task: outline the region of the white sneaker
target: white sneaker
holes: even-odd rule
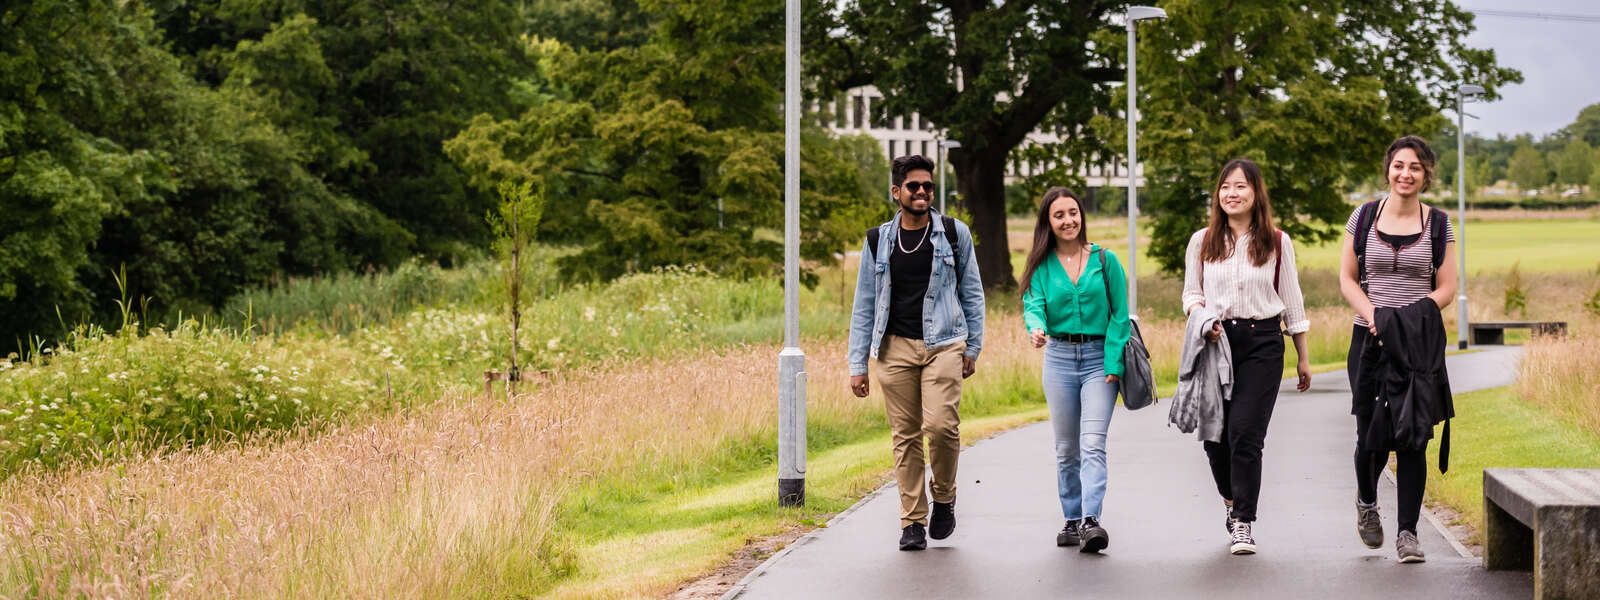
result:
[[[1230,552],[1235,555],[1241,555],[1254,554],[1256,551],[1256,546],[1251,533],[1251,522],[1237,521],[1232,521],[1230,539],[1231,541]]]

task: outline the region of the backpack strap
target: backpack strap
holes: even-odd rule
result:
[[[956,269],[956,281],[958,292],[962,282],[964,274],[964,262],[959,253],[958,237],[956,234],[955,219],[953,217],[941,215],[944,228],[944,234],[951,249]]]
[[[1438,289],[1438,270],[1443,265],[1445,244],[1445,228],[1448,223],[1448,217],[1443,211],[1429,206],[1431,216],[1429,223],[1433,270],[1432,281],[1432,289]]]
[[[1275,256],[1274,265],[1273,288],[1276,295],[1279,290],[1279,283],[1281,268],[1282,242],[1285,235],[1280,229],[1275,237]]]
[[[869,250],[872,255],[872,259],[876,260],[878,241],[880,230],[879,226],[870,227],[866,232],[866,239]]]
[[[1374,226],[1379,206],[1378,201],[1366,202],[1361,206],[1358,213],[1356,230],[1352,242],[1358,265],[1358,283],[1365,293],[1367,286],[1366,268],[1364,257],[1370,230]]]

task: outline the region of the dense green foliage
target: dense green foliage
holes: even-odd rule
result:
[[[393,268],[412,256],[451,265],[485,254],[493,237],[485,216],[496,207],[494,185],[506,180],[499,167],[485,169],[482,138],[521,127],[556,126],[529,137],[543,152],[530,157],[518,142],[502,150],[522,172],[542,172],[552,202],[540,237],[589,246],[565,266],[580,279],[609,278],[662,265],[695,263],[741,275],[770,274],[779,252],[771,231],[781,223],[780,16],[777,7],[753,9],[737,2],[639,3],[632,0],[442,1],[173,0],[56,2],[24,0],[0,14],[0,219],[0,348],[49,345],[77,323],[115,323],[118,282],[111,275],[125,268],[129,296],[164,313],[205,314],[242,290],[313,274]],[[807,257],[828,262],[844,234],[881,215],[882,205],[868,205],[860,145],[812,133],[807,141]],[[577,171],[543,173],[550,157]],[[452,159],[444,142],[454,139],[460,152]]]
[[[663,265],[700,264],[714,271],[740,276],[774,275],[781,264],[781,237],[759,233],[781,231],[783,191],[781,100],[781,5],[708,0],[695,3],[643,2],[658,23],[655,35],[645,45],[607,50],[583,50],[555,41],[532,41],[525,48],[537,68],[528,86],[538,90],[520,115],[506,120],[483,114],[444,147],[482,187],[505,182],[533,182],[566,201],[547,206],[546,221],[554,236],[587,242],[585,250],[562,260],[563,270],[577,280],[604,280]],[[882,205],[865,202],[863,172],[850,146],[817,130],[803,135],[802,223],[803,257],[825,262],[882,212]]]
[[[1111,26],[1107,15],[1124,4],[1107,0],[1065,0],[997,3],[955,0],[938,3],[855,0],[840,3],[806,2],[805,33],[808,69],[822,97],[859,85],[875,85],[884,95],[887,115],[920,114],[963,145],[949,153],[962,203],[972,216],[971,226],[978,240],[976,254],[986,287],[1015,288],[1005,231],[1006,201],[1005,174],[1013,152],[1035,128],[1045,127],[1060,132],[1065,141],[1055,147],[1037,149],[1069,164],[1086,164],[1116,137],[1097,134],[1089,128],[1092,117],[1110,106],[1108,82],[1121,81],[1124,72],[1090,41],[1092,34]]]
[[[1456,85],[1467,81],[1485,85],[1492,100],[1496,87],[1522,79],[1517,71],[1497,66],[1492,51],[1464,47],[1463,40],[1472,29],[1472,16],[1446,0],[1358,2],[1335,0],[1245,3],[1223,10],[1221,0],[1178,0],[1162,3],[1171,18],[1140,29],[1139,54],[1141,158],[1145,159],[1155,218],[1152,251],[1166,271],[1181,270],[1188,235],[1204,225],[1217,170],[1232,157],[1248,157],[1261,164],[1279,226],[1299,240],[1328,240],[1340,232],[1350,210],[1340,194],[1345,181],[1363,181],[1380,172],[1384,149],[1398,135],[1439,131],[1445,122],[1439,111],[1454,106]],[[1120,36],[1108,35],[1097,39],[1120,50]]]

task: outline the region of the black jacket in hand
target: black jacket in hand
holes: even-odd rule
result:
[[[1377,398],[1378,405],[1367,438],[1359,441],[1365,448],[1376,450],[1423,450],[1433,435],[1433,426],[1441,422],[1446,423],[1440,449],[1440,470],[1446,472],[1448,465],[1449,435],[1448,419],[1455,415],[1445,362],[1446,337],[1439,307],[1431,298],[1425,298],[1401,308],[1378,308],[1373,317],[1379,334],[1368,342],[1362,353],[1378,353],[1377,368],[1361,373],[1358,398]]]

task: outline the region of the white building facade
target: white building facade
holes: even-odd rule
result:
[[[823,119],[825,126],[836,134],[849,135],[865,134],[876,140],[888,159],[911,154],[920,154],[940,162],[939,143],[946,133],[916,113],[890,117],[882,107],[883,96],[873,85],[849,89],[840,99],[826,102],[812,102],[811,110]],[[1075,171],[1090,188],[1114,187],[1121,188],[1127,185],[1126,165],[1118,159],[1106,164],[1077,165]],[[1031,163],[1014,157],[1010,162],[1006,178],[1007,184],[1049,170],[1056,165]],[[1060,140],[1053,132],[1034,130],[1027,138],[1023,146],[1055,143]],[[1142,174],[1138,182],[1141,187],[1145,183]]]

